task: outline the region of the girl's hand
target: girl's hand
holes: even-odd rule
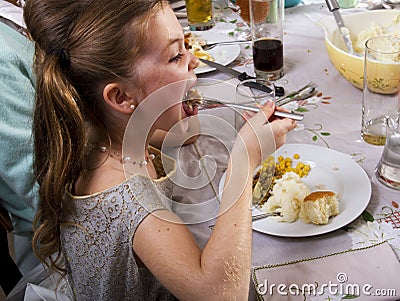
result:
[[[272,115],[276,108],[273,102],[269,101],[261,108],[260,112],[256,113],[248,112],[246,111],[243,116],[246,120],[246,122],[239,132],[238,138],[240,138],[241,142],[237,141],[238,147],[241,145],[249,155],[250,163],[253,167],[257,166],[269,155],[282,145],[283,145],[286,139],[286,134],[296,126],[296,122],[292,119],[276,117]],[[279,110],[283,110],[281,107]]]

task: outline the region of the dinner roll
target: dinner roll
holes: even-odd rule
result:
[[[305,197],[302,204],[300,211],[300,217],[303,221],[307,223],[322,224],[327,224],[330,217],[335,216],[339,213],[339,206],[336,194],[331,191],[314,191]]]

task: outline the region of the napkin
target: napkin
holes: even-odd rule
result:
[[[46,300],[51,301],[49,300],[60,301],[70,301],[74,300],[69,297],[69,296],[62,293],[56,292],[55,290],[47,289],[47,288],[32,284],[28,283],[25,293],[24,301],[37,301]]]
[[[34,268],[23,276],[22,278],[7,296],[6,301],[40,301],[44,300],[49,301],[70,301],[75,300],[73,290],[67,278],[62,276],[59,272],[51,272],[44,264],[40,263]]]
[[[345,299],[366,300],[400,300],[400,282],[398,277],[400,273],[400,263],[387,242],[382,242],[373,246],[345,251],[315,258],[311,258],[285,263],[254,267],[252,273],[253,282],[258,300],[341,300]]]

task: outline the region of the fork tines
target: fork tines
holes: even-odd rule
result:
[[[304,90],[308,88],[317,88],[317,84],[316,84],[313,82],[308,82],[306,85],[295,91],[291,92],[288,94],[275,100],[275,102],[277,106],[281,106],[288,103],[289,102],[296,100],[296,97]],[[316,90],[315,91],[316,93]]]

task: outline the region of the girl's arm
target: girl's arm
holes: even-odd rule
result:
[[[263,159],[275,150],[275,140],[278,147],[283,144],[286,133],[295,127],[295,123],[287,119],[273,121],[270,125],[266,123],[273,110],[273,105],[269,105],[250,119],[241,130],[232,150],[228,166],[224,192],[222,196],[220,213],[210,238],[203,250],[199,249],[192,235],[188,229],[173,213],[166,211],[159,211],[146,217],[139,226],[134,237],[133,246],[135,252],[155,277],[179,299],[184,300],[247,300],[251,268],[252,225],[251,218],[252,182],[253,172]]]

